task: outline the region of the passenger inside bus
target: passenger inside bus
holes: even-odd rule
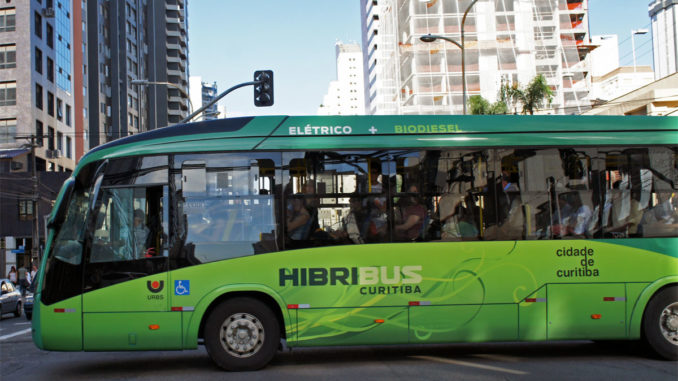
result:
[[[486,239],[507,240],[522,239],[524,228],[524,222],[519,182],[519,175],[516,167],[510,168],[504,164],[505,158],[502,161],[502,174],[499,178],[495,180],[496,224],[489,226],[486,230],[485,235]]]
[[[363,244],[365,242],[362,236],[360,227],[365,219],[361,198],[354,194],[349,200],[349,212],[342,220],[342,229],[330,233],[333,238],[338,242],[346,243]]]
[[[569,236],[584,237],[590,236],[589,229],[589,225],[592,218],[592,212],[590,207],[582,203],[581,197],[578,191],[573,191],[558,195],[558,205],[553,215],[552,227],[554,236],[559,237]]]
[[[423,231],[427,217],[427,210],[419,197],[419,191],[416,185],[411,185],[408,189],[408,195],[399,199],[397,207],[399,210],[401,218],[400,222],[394,226],[394,234],[397,241],[413,241],[423,236]]]
[[[654,207],[647,209],[644,213],[639,226],[639,232],[645,237],[650,237],[674,235],[678,234],[678,194],[670,192],[656,193],[657,204]]]
[[[310,179],[302,186],[302,192],[296,195],[287,197],[286,218],[286,229],[288,240],[288,244],[290,248],[297,248],[306,247],[314,245],[321,245],[323,241],[330,239],[328,234],[323,232],[319,231],[318,214],[319,198],[316,196],[315,181]],[[291,193],[291,182],[285,192]]]

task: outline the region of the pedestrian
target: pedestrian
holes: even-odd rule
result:
[[[36,265],[33,265],[30,273],[32,282],[36,281],[35,280],[35,277],[37,273],[38,269]]]
[[[18,282],[19,288],[21,292],[22,297],[24,296],[28,285],[27,284],[27,277],[26,279],[27,269],[24,267],[19,267],[18,271],[17,269],[18,275]]]
[[[11,268],[8,274],[7,278],[15,285],[17,285],[17,272],[15,266],[11,266]]]

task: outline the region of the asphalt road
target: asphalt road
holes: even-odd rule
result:
[[[639,344],[626,342],[596,343],[587,341],[538,343],[505,343],[414,346],[331,347],[296,349],[279,353],[268,367],[257,372],[225,373],[211,363],[204,348],[189,351],[123,352],[48,352],[37,349],[32,343],[27,319],[5,315],[0,322],[0,380],[159,380],[166,381],[175,380],[190,381],[219,379],[240,380],[377,380],[619,380],[678,380],[678,363],[659,360],[646,355]]]

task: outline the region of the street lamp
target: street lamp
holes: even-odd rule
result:
[[[189,95],[185,92],[183,88],[174,83],[161,81],[152,81],[136,79],[129,82],[133,85],[147,86],[154,85],[162,85],[169,86],[175,88],[184,96],[188,99],[191,114],[193,111],[193,106]]]
[[[634,36],[637,35],[642,35],[648,33],[648,29],[638,29],[636,30],[632,30],[631,32],[632,50],[633,60],[634,74],[636,71],[636,64],[635,45],[635,41]]]
[[[473,0],[467,8],[463,16],[461,26],[461,43],[449,38],[442,36],[428,34],[420,37],[421,42],[433,42],[439,39],[447,41],[452,43],[461,49],[462,57],[462,76],[463,98],[463,115],[466,115],[467,111],[467,99],[466,75],[465,66],[465,39],[464,28],[466,19],[469,12],[473,6],[478,0]]]

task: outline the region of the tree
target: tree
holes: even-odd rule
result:
[[[472,95],[468,100],[468,105],[470,114],[475,115],[480,115],[487,114],[490,107],[490,105],[488,101],[480,95]]]
[[[499,100],[492,104],[480,95],[471,96],[468,100],[468,104],[471,114],[475,115],[488,114],[507,114],[511,108],[516,115],[518,112],[518,107],[522,106],[521,113],[533,115],[535,111],[544,106],[544,100],[550,106],[554,93],[546,81],[544,76],[540,74],[535,77],[526,87],[521,89],[517,82],[510,84],[502,81],[498,95]]]
[[[519,87],[517,82],[510,84],[502,80],[502,83],[500,87],[499,96],[500,101],[504,102],[507,107],[507,113],[509,109],[513,109],[515,115],[517,112],[517,108],[521,98],[522,92]]]
[[[469,98],[468,101],[469,108],[472,115],[495,114],[506,114],[508,111],[507,104],[500,100],[492,104],[490,104],[488,100],[479,95],[474,95]]]
[[[544,106],[544,99],[550,107],[554,93],[546,81],[546,79],[543,75],[539,74],[528,84],[526,88],[520,90],[516,88],[517,93],[516,96],[522,104],[522,113],[533,115],[534,111]]]

